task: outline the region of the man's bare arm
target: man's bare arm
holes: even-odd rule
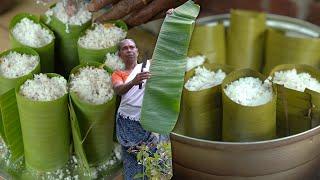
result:
[[[116,94],[118,95],[122,95],[128,92],[134,85],[133,86],[132,81],[131,81],[127,83],[118,83],[113,86],[113,88]]]
[[[142,81],[150,78],[150,73],[148,72],[141,72],[140,74],[139,72],[133,80],[126,83],[120,83],[120,82],[113,85],[113,88],[116,94],[118,95],[122,95],[128,92],[133,86],[138,85],[144,82]]]

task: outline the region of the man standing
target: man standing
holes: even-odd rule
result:
[[[121,96],[121,102],[118,110],[116,122],[116,130],[117,138],[122,147],[123,154],[124,174],[125,180],[132,180],[136,174],[143,173],[143,166],[137,163],[137,160],[134,151],[139,149],[138,147],[143,144],[150,145],[157,143],[157,138],[154,134],[143,129],[140,123],[141,106],[143,99],[146,80],[150,78],[149,68],[150,64],[148,60],[144,72],[141,72],[142,64],[137,64],[138,50],[135,43],[132,39],[125,39],[120,42],[119,55],[125,65],[125,70],[121,70],[115,71],[112,75],[112,81],[114,90],[116,94]],[[138,87],[141,83],[141,88]]]

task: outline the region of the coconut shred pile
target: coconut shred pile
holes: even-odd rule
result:
[[[302,72],[304,73],[297,73],[296,69],[292,69],[292,70],[283,71],[275,72],[273,79],[273,82],[277,84],[284,85],[284,87],[295,90],[299,91],[304,92],[306,88],[320,93],[320,85],[319,81],[314,78],[308,73]]]
[[[189,71],[194,68],[201,65],[205,62],[205,58],[207,57],[204,56],[196,56],[192,57],[188,57],[187,60],[186,68],[186,72]]]
[[[67,13],[63,5],[63,2],[58,2],[55,7],[52,8],[48,10],[45,14],[47,16],[48,20],[47,24],[50,23],[51,20],[51,16],[55,16],[57,18],[63,23],[68,25],[81,25],[86,23],[86,22],[90,21],[92,17],[92,13],[88,11],[83,3],[79,4],[80,7],[79,7],[78,11],[74,15],[70,17]]]
[[[50,171],[44,172],[42,171],[38,171],[31,169],[26,172],[26,174],[35,179],[42,180],[79,180],[81,179],[79,174],[72,172],[79,169],[78,160],[76,157],[77,156],[72,155],[69,160],[64,167],[54,171]]]
[[[116,45],[122,40],[126,37],[127,32],[121,28],[118,27],[112,24],[103,24],[105,25],[100,24],[96,24],[93,30],[87,30],[85,35],[79,38],[78,44],[82,47],[90,49],[102,49],[111,47]]]
[[[34,75],[34,79],[30,80],[27,80],[20,88],[20,94],[28,98],[29,99],[37,101],[52,101],[57,99],[67,94],[67,81],[61,76],[49,78],[46,74],[41,74],[41,73],[37,75]]]
[[[36,68],[35,67],[39,64],[39,60],[38,56],[29,55],[25,54],[21,54],[13,51],[6,55],[0,58],[0,75],[1,75],[7,78],[17,78],[26,75]]]
[[[215,86],[221,84],[226,75],[227,74],[220,69],[216,72],[207,70],[205,67],[197,67],[195,70],[195,75],[190,79],[186,82],[185,87],[187,90],[192,91],[199,91],[201,90],[210,88]]]
[[[42,47],[52,42],[54,38],[54,37],[49,31],[33,21],[27,18],[23,18],[20,22],[15,25],[12,31],[14,37],[21,43],[28,46],[36,48]]]
[[[264,83],[258,78],[249,77],[245,77],[237,80],[227,85],[224,91],[229,98],[235,102],[242,105],[247,106],[257,106],[265,104],[271,100],[273,95],[272,86],[271,82],[267,79]]]
[[[91,169],[91,174],[93,179],[101,179],[103,178],[98,176],[100,175],[101,177],[101,173],[102,174],[108,170],[109,170],[120,161],[122,160],[122,156],[121,152],[122,150],[120,145],[118,144],[116,144],[114,149],[108,160],[100,164],[94,168]]]
[[[47,172],[32,170],[31,169],[26,172],[27,176],[25,177],[34,177],[34,179],[43,180],[76,180],[87,179],[83,176],[88,176],[85,171],[82,175],[81,164],[78,158],[74,155],[72,155],[69,160],[65,166],[57,170],[53,171],[47,171]],[[121,152],[121,147],[119,144],[115,144],[115,146],[111,154],[109,159],[103,162],[97,166],[94,166],[90,168],[92,179],[103,179],[107,172],[108,173],[120,163],[122,159]],[[1,144],[0,145],[0,154],[1,152]],[[1,143],[1,139],[0,138],[0,143]],[[1,158],[1,153],[0,156]]]
[[[110,67],[113,70],[121,70],[125,69],[125,65],[120,57],[119,58],[117,51],[115,54],[107,53],[106,56],[105,62],[106,66]]]
[[[111,78],[109,74],[105,72],[105,70],[98,68],[87,66],[88,67],[81,68],[77,74],[71,74],[70,89],[71,92],[75,92],[78,96],[81,99],[86,102],[98,105],[99,104],[103,104],[113,98],[114,92],[112,87]]]

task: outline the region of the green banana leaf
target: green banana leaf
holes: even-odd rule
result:
[[[318,38],[298,37],[294,37],[286,35],[287,32],[279,30],[273,29],[268,29],[267,34],[266,42],[265,65],[263,71],[264,74],[268,74],[275,66],[282,64],[307,64],[315,67],[319,69],[320,67],[320,39]]]
[[[9,78],[3,77],[0,73],[0,82],[1,86],[0,87],[0,95],[1,95],[13,88],[15,88],[18,82],[21,81],[25,80],[31,77],[33,77],[33,74],[37,74],[40,73],[40,62],[33,71],[26,75],[18,78]],[[18,52],[16,53],[31,55],[39,57],[40,60],[39,54],[35,51],[27,47],[19,47],[21,48],[16,48],[5,51],[0,54],[0,58],[7,55],[11,52]]]
[[[20,94],[20,85],[15,89],[20,118],[24,147],[26,167],[32,169],[39,171],[53,171],[65,166],[65,165],[69,159],[70,135],[70,130],[68,106],[68,94],[66,94],[62,97],[53,101],[35,101],[28,99]],[[60,76],[59,75],[52,73],[47,73],[48,77]]]
[[[15,88],[20,81],[23,81],[33,76],[33,74],[40,73],[40,62],[30,73],[21,77],[15,78],[7,78],[1,75],[0,76],[0,96],[1,94],[0,101],[0,134],[3,139],[8,146],[12,154],[12,158],[15,160],[23,154],[23,146],[21,138],[20,125],[19,117],[17,111],[15,95],[9,92],[7,92]],[[19,47],[21,48],[16,48],[5,51],[0,54],[0,58],[7,55],[11,52],[17,52],[22,54],[26,54],[36,56],[40,59],[40,58],[37,52],[27,47]]]
[[[19,81],[22,81],[28,78],[34,76],[32,75],[40,72],[40,62],[33,71],[26,75],[18,78],[10,78],[10,79],[0,75],[0,85],[1,83],[0,90],[0,95],[2,95],[9,91],[9,90],[14,89]],[[26,54],[36,56],[40,59],[39,54],[35,51],[27,47],[19,47],[21,48],[16,48],[5,51],[0,54],[0,58],[4,56],[5,56],[11,52],[17,52],[22,54]],[[8,104],[4,103],[5,104],[0,105],[0,134],[3,139],[6,143],[8,143],[7,140],[5,133],[3,116],[1,112],[2,112],[2,107],[6,106]],[[0,100],[1,102],[5,102],[1,97]],[[3,98],[6,98],[6,95],[4,95]]]
[[[320,125],[320,98],[319,93],[308,89],[305,91],[311,95],[311,101],[312,107],[310,108],[308,114],[310,118],[311,115],[311,128],[312,128],[316,127]]]
[[[183,114],[183,106],[181,105],[180,110],[177,121],[175,125],[173,130],[172,131],[176,133],[185,135],[186,134],[186,130],[185,125]],[[182,105],[183,103],[183,95],[181,98],[181,103]]]
[[[221,86],[217,85],[208,89],[197,91],[190,91],[185,88],[183,88],[182,104],[183,108],[183,114],[186,131],[186,135],[197,138],[201,139],[212,140],[221,140],[222,118],[222,107],[221,90]],[[221,69],[227,74],[231,72],[233,69],[224,65],[214,64],[205,64],[204,67],[212,71],[216,71]],[[191,70],[192,76],[194,75],[195,69]]]
[[[71,98],[69,95],[69,102],[68,109],[69,107],[71,125],[74,149],[76,155],[79,160],[79,162],[80,168],[82,173],[87,175],[87,176],[91,177],[91,173],[90,169],[86,156],[83,146],[82,142],[81,133],[77,117],[74,110],[71,100]]]
[[[224,23],[213,23],[209,24],[196,24],[192,35],[189,49],[188,54],[188,56],[204,55],[207,57],[207,61],[210,63],[214,63],[225,64],[226,62],[226,51],[225,32],[225,28],[223,24]]]
[[[34,50],[38,53],[40,57],[41,71],[46,73],[49,72],[54,72],[54,39],[52,42],[42,47],[37,48],[31,47]],[[12,31],[16,24],[19,23],[21,19],[26,18],[27,18],[33,21],[38,24],[42,27],[48,30],[49,30],[50,34],[54,35],[53,33],[48,27],[41,23],[37,17],[33,15],[25,13],[21,13],[13,17],[13,18],[10,22],[9,29],[9,33],[10,41],[12,45],[13,48],[18,47],[30,47],[28,46],[23,44],[18,41],[13,35]]]
[[[282,85],[276,84],[278,92],[277,103],[277,131],[278,137],[282,137],[299,133],[303,132],[310,129],[315,126],[319,125],[319,118],[320,114],[319,110],[320,104],[320,93],[307,89],[303,92],[302,92],[287,88]],[[274,76],[274,72],[296,69],[298,73],[305,72],[309,73],[310,75],[320,81],[320,72],[316,69],[308,65],[298,64],[282,64],[284,65],[279,65],[272,69],[270,76]]]
[[[180,111],[180,103],[183,86],[186,63],[187,52],[194,26],[195,20],[198,15],[200,7],[190,0],[174,10],[173,14],[167,16],[164,21],[161,28],[153,55],[152,59],[153,59],[150,69],[152,76],[147,82],[145,92],[141,115],[141,125],[147,130],[163,134],[167,134],[171,132],[175,125]]]
[[[106,103],[100,105],[96,105],[82,101],[76,94],[75,92],[70,92],[70,95],[79,125],[81,133],[81,138],[83,142],[83,145],[86,156],[90,165],[96,165],[108,159],[113,149],[113,135],[115,120],[115,112],[116,108],[115,106],[116,100],[116,96]],[[83,67],[87,66],[102,67],[103,64],[93,62],[76,66],[71,72],[71,74],[76,74],[82,66]]]
[[[22,137],[21,130],[19,115],[16,98],[15,92],[14,88],[1,95],[0,97],[1,117],[2,115],[1,129],[2,133],[1,135],[11,153],[11,157],[10,157],[12,161],[15,161],[21,158],[24,154],[24,149]]]
[[[183,116],[187,113],[184,113],[184,109],[187,109],[184,106],[184,99],[185,89],[184,87],[182,92],[180,104],[180,109],[178,117],[178,119],[173,130],[173,131],[178,133],[179,134],[186,134],[186,123],[184,119],[186,118]],[[190,70],[185,72],[184,79],[184,85],[194,74],[194,68]],[[203,65],[210,64],[205,62],[208,60],[206,59]]]
[[[76,66],[79,65],[79,59],[77,46],[78,38],[79,38],[81,33],[91,25],[91,21],[86,22],[85,24],[79,25],[68,25],[69,32],[70,33],[66,32],[66,25],[57,18],[54,15],[49,18],[45,15],[44,14],[40,16],[40,20],[48,26],[55,33],[56,39],[56,46],[55,48],[56,52],[55,71],[67,77],[72,69]],[[49,8],[51,8],[55,7],[55,3],[54,5]]]
[[[273,86],[273,96],[272,100],[265,104],[257,106],[244,106],[237,103],[233,101],[225,94],[224,89],[232,82],[242,77],[254,77],[258,78],[263,81],[266,80],[264,76],[258,72],[250,69],[241,69],[243,70],[238,70],[231,73],[225,78],[221,86],[222,90],[223,113],[222,134],[222,141],[241,142],[246,142],[255,141],[268,140],[272,139],[276,137],[276,106],[277,94],[275,86]]]
[[[78,44],[78,51],[80,64],[81,64],[89,62],[95,62],[104,63],[105,57],[107,53],[114,53],[118,51],[118,45],[107,48],[101,49],[90,49],[82,47]],[[110,23],[114,23],[117,27],[121,28],[127,31],[128,29],[126,24],[121,20],[118,20],[114,21],[110,21]],[[84,36],[86,32],[82,32],[84,33],[81,33],[80,37]],[[87,28],[90,29],[94,29],[95,25],[91,26],[93,27]]]
[[[227,64],[233,66],[238,69],[241,68],[250,68],[255,70],[260,71],[262,67],[263,59],[266,25],[266,14],[262,13],[240,10],[231,10],[230,27],[228,30],[227,41],[227,46],[228,50],[227,53]]]
[[[5,139],[7,139],[5,133],[3,121],[1,109],[3,109],[1,107],[1,103],[0,106],[0,135],[4,142],[7,144],[7,140]],[[0,95],[0,100],[1,102],[2,98]]]

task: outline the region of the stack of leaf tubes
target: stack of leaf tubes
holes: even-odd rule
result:
[[[188,92],[185,88],[181,90],[176,88],[175,97],[181,97],[180,114],[172,99],[166,101],[173,103],[165,105],[165,101],[153,96],[163,91],[164,83],[173,83],[168,80],[160,82],[161,76],[156,77],[148,82],[142,110],[142,124],[145,129],[162,133],[169,133],[173,128],[172,124],[177,124],[174,128],[175,132],[195,138],[208,140],[242,142],[269,140],[303,132],[319,125],[319,104],[316,100],[320,94],[314,91],[307,90],[303,92],[292,90],[276,84],[272,84],[273,96],[269,102],[261,106],[253,107],[242,106],[223,95],[219,95],[226,85],[242,77],[258,77],[262,82],[269,77],[273,77],[274,72],[278,71],[295,69],[299,72],[306,72],[319,81],[320,47],[319,48],[320,39],[278,29],[266,28],[266,14],[251,11],[231,10],[230,26],[226,28],[222,22],[205,24],[201,22],[195,25],[187,55],[190,57],[198,55],[206,55],[206,60],[203,66],[210,67],[229,66],[235,71],[227,75],[222,85],[215,86],[210,90],[204,90],[196,92]],[[166,71],[158,72],[162,62],[154,62],[151,66],[151,71],[157,75],[170,74],[170,79],[176,82],[169,87],[181,87],[181,82],[175,78],[187,80],[193,76],[195,69],[183,74],[178,74],[178,68],[183,69],[175,60],[175,73]],[[168,118],[162,118],[157,113],[161,107],[168,113]],[[154,54],[153,59],[164,62],[164,57]],[[154,52],[163,51],[158,42]],[[287,109],[284,113],[283,99],[286,99]],[[160,31],[159,37],[167,38],[164,32]],[[297,102],[303,102],[299,110],[296,106]],[[168,87],[166,91],[173,92],[173,88]],[[152,117],[160,117],[151,121]],[[155,105],[151,102],[159,102]],[[314,70],[311,66],[318,68]],[[175,59],[179,59],[178,54]]]
[[[12,52],[37,56],[40,61],[36,67],[28,74],[17,78],[6,78],[0,74],[0,81],[1,85],[0,92],[0,135],[10,150],[11,160],[15,161],[24,157],[26,166],[29,169],[44,172],[54,171],[64,167],[71,156],[70,147],[72,142],[82,171],[90,176],[90,166],[97,166],[109,159],[114,147],[113,134],[115,111],[115,96],[107,103],[100,105],[93,105],[83,102],[72,92],[52,101],[34,101],[27,98],[20,94],[20,86],[28,80],[33,78],[33,75],[41,73],[58,71],[65,76],[69,76],[69,72],[75,73],[82,67],[89,65],[101,68],[104,65],[97,63],[102,61],[107,52],[115,52],[119,49],[117,45],[108,49],[104,50],[99,53],[95,52],[86,53],[93,55],[84,59],[90,59],[90,63],[83,62],[83,65],[79,65],[78,49],[78,39],[81,33],[90,26],[91,20],[81,26],[74,26],[70,25],[70,32],[66,34],[64,24],[53,16],[51,21],[47,24],[54,32],[42,23],[48,22],[46,16],[41,16],[41,21],[34,15],[24,13],[18,15],[13,18],[10,24],[10,37],[13,47],[17,47],[4,52],[0,54],[0,58]],[[12,34],[12,29],[21,19],[25,17],[49,31],[51,35],[56,37],[54,41],[44,47],[36,48],[29,47],[19,42]],[[120,20],[112,22],[127,31],[126,24]],[[47,73],[48,77],[61,76],[54,73]],[[105,73],[110,73],[109,68],[105,67]],[[57,51],[56,57],[54,57],[54,46]],[[70,134],[73,137],[71,142]],[[54,62],[54,58],[59,61]],[[69,122],[70,117],[71,125]]]

